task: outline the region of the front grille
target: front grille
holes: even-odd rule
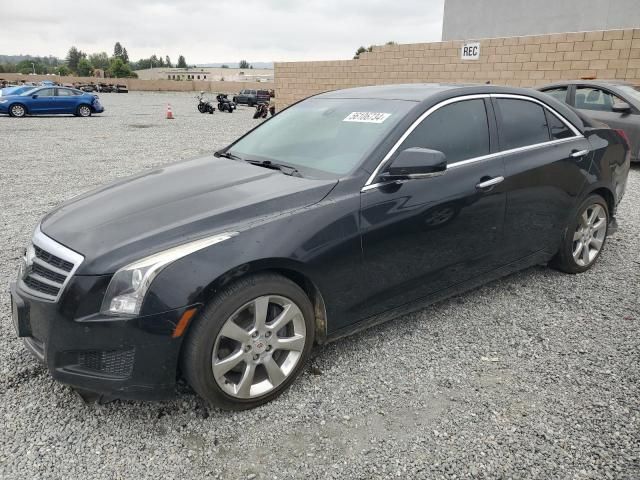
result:
[[[60,284],[63,284],[67,277],[65,275],[54,272],[39,264],[33,264],[29,271]]]
[[[128,350],[92,351],[79,352],[78,357],[78,363],[82,368],[109,375],[124,378],[129,377],[133,370],[135,352],[133,348]]]
[[[51,285],[44,283],[30,276],[25,278],[24,283],[30,288],[35,291],[40,292],[53,297],[57,296],[60,290],[60,288],[55,287]]]
[[[38,227],[33,236],[32,248],[28,249],[25,255],[20,286],[33,295],[51,301],[57,301],[71,277],[82,261],[84,257],[44,235]]]
[[[55,267],[63,270],[69,272],[73,269],[74,263],[70,262],[56,256],[44,250],[36,245],[34,245],[36,257],[51,265]]]

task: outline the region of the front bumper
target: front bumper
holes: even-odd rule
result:
[[[80,313],[85,308],[80,301],[97,297],[96,290],[104,292],[105,282],[103,277],[75,277],[58,303],[43,301],[23,291],[14,283],[10,284],[13,322],[18,335],[23,338],[26,347],[37,358],[46,365],[53,378],[79,390],[91,392],[110,399],[114,398],[148,400],[166,399],[174,396],[178,361],[182,338],[173,338],[172,334],[180,318],[190,306],[144,317],[120,318],[97,314],[76,318],[76,313]]]

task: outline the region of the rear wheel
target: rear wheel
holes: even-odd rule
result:
[[[279,395],[292,383],[303,367],[310,354],[314,339],[314,315],[311,303],[304,291],[294,283],[283,277],[271,274],[261,274],[242,279],[221,291],[205,308],[192,326],[185,341],[184,353],[182,359],[182,370],[187,380],[197,393],[215,406],[223,409],[240,410],[256,407],[271,400]]]
[[[11,116],[16,117],[23,117],[25,116],[27,112],[25,107],[21,104],[14,104],[9,108],[9,112]]]
[[[607,203],[600,195],[590,195],[580,206],[575,217],[568,227],[559,252],[552,261],[552,265],[559,269],[568,273],[580,273],[590,269],[599,256],[605,244],[608,231],[609,215]]]
[[[77,109],[77,115],[81,117],[87,117],[91,116],[92,112],[90,107],[87,105],[82,104],[84,105],[80,105]]]

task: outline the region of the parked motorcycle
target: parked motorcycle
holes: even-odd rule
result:
[[[256,110],[253,116],[254,119],[262,118],[266,118],[269,112],[267,103],[262,103],[256,104]]]
[[[218,101],[218,110],[222,112],[225,111],[228,113],[232,113],[237,107],[235,103],[227,98],[227,94],[220,93],[215,97]]]
[[[215,110],[215,108],[211,103],[210,101],[204,100],[205,91],[201,91],[199,96],[195,97],[199,102],[197,108],[199,112],[203,114],[206,113],[213,114]]]

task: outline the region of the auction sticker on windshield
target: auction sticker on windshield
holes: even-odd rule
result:
[[[388,113],[366,112],[352,112],[342,121],[349,122],[377,123],[383,123],[392,114]]]

